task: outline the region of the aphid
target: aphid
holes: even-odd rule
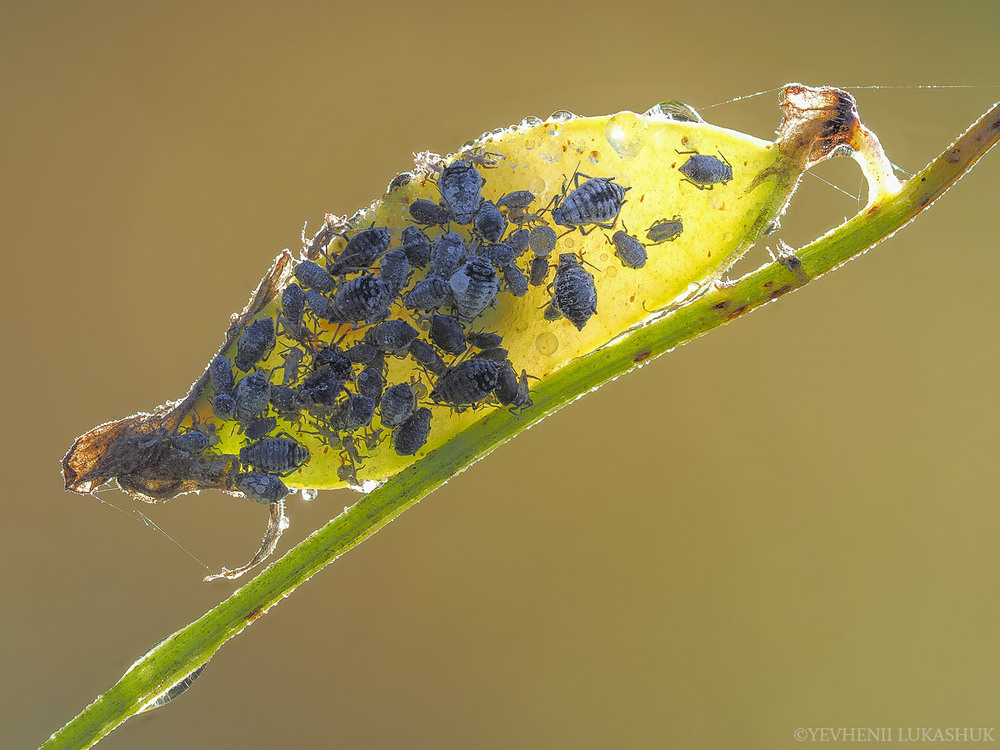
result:
[[[231,362],[225,357],[221,355],[217,355],[212,361],[209,367],[210,378],[214,387],[216,394],[231,393],[235,386],[235,380]]]
[[[499,242],[507,227],[507,222],[504,216],[493,202],[484,199],[480,204],[475,213],[474,224],[475,231],[488,242],[493,243]]]
[[[270,402],[279,413],[287,415],[296,413],[302,409],[297,390],[288,386],[282,385],[272,385],[270,391]]]
[[[530,282],[531,286],[539,286],[543,284],[548,274],[550,265],[546,257],[536,257],[532,259],[529,272]]]
[[[515,254],[513,248],[509,245],[505,243],[498,243],[482,246],[478,251],[478,255],[488,258],[497,269],[502,268],[514,262],[515,258]]]
[[[513,403],[517,395],[518,387],[518,382],[516,374],[511,364],[507,362],[502,364],[498,371],[498,375],[497,382],[494,388],[493,393],[500,404],[504,406],[508,406]]]
[[[499,370],[497,364],[489,360],[473,358],[465,360],[450,368],[443,376],[438,379],[430,396],[435,402],[455,406],[474,405],[486,398],[496,386]]]
[[[296,347],[292,347],[283,354],[282,384],[288,386],[295,382],[298,378],[301,365],[305,352],[302,348]]]
[[[191,455],[197,455],[202,453],[208,447],[210,440],[208,436],[203,432],[199,430],[189,430],[173,437],[172,441],[173,447]]]
[[[249,372],[258,362],[267,357],[275,345],[276,341],[274,322],[271,318],[263,318],[253,322],[244,330],[237,343],[237,353],[235,359],[235,364],[238,369],[244,372]]]
[[[417,282],[409,292],[403,297],[403,304],[408,309],[423,312],[439,309],[447,300],[451,292],[451,288],[446,280],[439,276],[431,274]]]
[[[511,263],[502,268],[506,288],[513,296],[518,297],[524,296],[528,290],[528,280],[521,269],[515,263]]]
[[[304,296],[308,305],[314,316],[317,320],[329,318],[330,308],[330,300],[323,294],[315,290],[309,289],[304,292]]]
[[[217,393],[213,399],[212,404],[212,411],[217,418],[224,421],[234,419],[236,415],[236,402],[234,396],[228,393]]]
[[[368,396],[377,402],[382,397],[386,382],[379,368],[369,367],[364,368],[358,375],[356,383],[357,392],[362,395]]]
[[[456,304],[459,319],[472,321],[495,301],[500,285],[499,278],[495,269],[488,259],[481,257],[474,257],[452,275],[449,281]]]
[[[347,432],[352,432],[363,427],[370,425],[375,413],[376,403],[372,397],[361,394],[351,394],[341,407],[340,417],[343,421],[344,428]]]
[[[382,425],[388,428],[392,428],[402,423],[412,412],[416,406],[416,396],[408,383],[399,383],[385,390],[379,406],[379,411]]]
[[[596,313],[597,293],[593,275],[585,269],[579,259],[573,253],[561,253],[559,257],[559,262],[555,275],[553,303],[563,315],[579,329],[580,331],[592,315]]]
[[[375,451],[384,438],[383,434],[385,431],[380,427],[367,433],[364,437],[366,449],[370,452]]]
[[[243,464],[259,470],[279,475],[291,473],[306,463],[310,457],[308,449],[290,437],[273,437],[256,441],[240,449],[239,456]]]
[[[376,347],[381,351],[396,355],[404,351],[419,335],[417,330],[405,321],[398,319],[384,321],[376,325],[367,331],[364,338],[365,342]]]
[[[678,170],[688,181],[700,189],[712,189],[715,184],[725,184],[732,180],[733,174],[731,165],[724,158],[720,159],[714,156],[694,153]]]
[[[431,254],[431,243],[425,232],[416,226],[407,226],[402,233],[402,248],[412,266],[416,268],[422,268],[430,262]]]
[[[235,488],[245,496],[262,504],[273,504],[280,501],[289,494],[289,490],[279,477],[273,474],[261,472],[238,473],[233,480]]]
[[[407,282],[411,269],[410,263],[402,249],[397,248],[390,251],[383,256],[379,266],[379,277],[386,285],[394,296],[400,292]]]
[[[330,274],[336,276],[352,271],[369,269],[375,262],[381,253],[388,249],[391,239],[388,229],[371,227],[360,231],[350,238],[341,254],[331,265]]]
[[[562,314],[554,303],[550,303],[544,308],[543,315],[544,319],[549,322],[553,322],[562,318]]]
[[[336,281],[325,268],[312,261],[304,260],[297,265],[294,272],[296,278],[303,287],[325,293],[332,292],[336,285]]]
[[[516,258],[520,257],[529,247],[531,236],[531,232],[526,229],[518,229],[509,236],[507,243],[513,251]]]
[[[430,409],[424,407],[419,409],[406,419],[392,431],[391,438],[393,447],[397,454],[403,456],[414,455],[426,444],[430,430],[431,413]]]
[[[620,230],[615,232],[612,237],[612,241],[615,247],[615,253],[625,267],[636,269],[642,268],[647,263],[647,254],[646,247],[636,238],[624,231]]]
[[[426,368],[431,372],[439,376],[444,374],[447,370],[447,366],[442,358],[431,344],[421,339],[416,339],[409,346],[409,353],[418,364]]]
[[[312,362],[312,366],[314,370],[326,367],[330,368],[334,372],[336,376],[346,381],[351,376],[352,370],[352,363],[340,350],[335,344],[329,344],[313,356]]]
[[[466,350],[467,344],[464,329],[458,319],[450,315],[441,314],[433,316],[429,333],[432,342],[442,350],[452,354],[461,354]]]
[[[339,395],[344,389],[346,378],[337,372],[333,367],[325,366],[320,368],[306,378],[301,388],[301,394],[306,403],[326,407],[333,407]]]
[[[485,181],[476,169],[470,163],[463,161],[457,161],[444,169],[438,179],[438,187],[442,196],[442,205],[449,213],[457,223],[464,225],[471,223],[481,200],[481,189]]]
[[[481,331],[477,332],[473,331],[468,333],[467,337],[469,344],[480,349],[487,349],[497,347],[502,343],[502,336],[494,332]]]
[[[428,199],[416,199],[409,207],[409,212],[414,221],[423,225],[442,225],[447,223],[451,220],[448,211],[438,204]]]
[[[647,238],[654,244],[659,244],[663,242],[672,241],[681,235],[683,231],[683,225],[681,216],[676,215],[669,219],[664,218],[657,221],[649,227],[646,233]]]
[[[366,321],[370,322],[384,316],[394,296],[392,292],[383,281],[372,275],[362,275],[345,283],[331,303],[328,317],[334,320],[348,322]]]
[[[247,424],[265,413],[269,407],[270,389],[270,383],[265,373],[255,372],[241,379],[237,385],[235,395],[236,415],[241,424]]]
[[[507,194],[498,199],[496,203],[497,207],[505,207],[511,209],[522,209],[526,208],[534,201],[536,196],[530,190],[519,190]]]
[[[294,329],[298,329],[301,325],[305,304],[305,296],[302,289],[298,284],[292,283],[287,286],[282,294],[282,319],[286,324]]]
[[[556,232],[549,225],[540,225],[530,229],[530,247],[537,257],[544,257],[550,254],[556,245],[557,237]]]
[[[449,278],[459,266],[465,253],[465,246],[461,235],[452,232],[444,235],[434,241],[430,262],[430,269],[431,273],[443,278]]]
[[[476,356],[477,358],[484,359],[500,364],[506,361],[509,353],[507,349],[498,346],[482,349]]]
[[[359,342],[348,348],[344,353],[344,357],[350,362],[356,364],[368,364],[372,362],[377,358],[379,351],[376,347],[369,343]]]
[[[528,385],[528,375],[523,369],[518,381],[518,390],[514,400],[510,406],[512,407],[511,411],[517,413],[526,408],[533,406],[533,402],[530,397],[530,391]]]
[[[580,229],[581,233],[586,234],[591,230],[584,230],[583,226],[593,224],[611,230],[625,201],[625,192],[631,188],[625,188],[615,182],[613,178],[593,178],[578,172],[573,175],[573,189],[568,192],[564,183],[562,195],[556,197],[556,205],[551,211],[552,219],[557,225]],[[583,183],[578,182],[580,177],[589,178]]]
[[[252,441],[261,439],[276,429],[277,425],[277,419],[272,416],[268,417],[260,417],[254,420],[247,425],[244,431],[246,438]]]

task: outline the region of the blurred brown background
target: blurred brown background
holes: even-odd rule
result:
[[[994,484],[997,441],[997,215],[1000,154],[992,154],[930,213],[862,260],[607,387],[506,445],[327,570],[223,650],[192,689],[175,703],[126,723],[102,748],[692,748],[793,747],[798,726],[998,726],[1000,516]],[[490,4],[400,3],[358,9],[320,3],[4,4],[2,24],[4,321],[4,534],[0,616],[0,747],[34,747],[113,683],[143,650],[219,601],[234,585],[200,583],[204,570],[164,538],[107,504],[63,493],[58,462],[78,432],[183,394],[219,344],[227,322],[281,248],[296,247],[302,223],[367,205],[418,150],[450,151],[486,130],[559,109],[597,115],[677,98],[702,107],[791,81],[840,85],[997,84],[999,6],[990,0],[942,5],[914,1],[789,5],[783,2]],[[997,98],[997,89],[925,90],[857,90],[861,114],[900,166],[918,170]],[[212,567],[243,562],[256,548],[266,513],[257,505],[208,492],[146,509],[154,521]],[[857,203],[810,178],[793,201],[782,237],[800,245],[854,212]],[[779,122],[773,93],[703,112],[717,123],[768,138]],[[355,500],[345,491],[293,501],[283,550]],[[818,172],[856,192],[861,173],[847,160]],[[128,510],[131,500],[110,492],[106,501]]]

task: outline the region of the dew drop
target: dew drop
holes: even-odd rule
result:
[[[561,141],[555,137],[543,139],[539,147],[538,152],[541,159],[548,162],[554,162],[561,158],[563,153]]]
[[[535,149],[536,145],[535,141],[531,139],[527,139],[524,143],[524,148],[529,151]]]
[[[552,355],[557,351],[559,344],[558,338],[550,332],[543,332],[536,337],[535,342],[535,347],[538,352],[545,355]]]
[[[631,112],[619,112],[609,120],[605,130],[605,137],[611,147],[623,158],[632,158],[638,155],[645,144],[645,132],[648,126],[646,120]]]
[[[617,269],[615,265],[608,265],[604,270],[604,274],[609,278],[611,278],[617,275]]]
[[[564,122],[575,118],[579,116],[569,110],[557,110],[549,116],[548,120],[553,121]]]
[[[603,262],[607,262],[609,258],[608,254],[603,252],[600,256],[600,260]]]
[[[301,496],[302,500],[309,502],[315,500],[318,495],[318,490],[312,489],[301,489]]]
[[[704,121],[698,112],[692,107],[686,103],[675,100],[669,100],[656,104],[644,113],[647,116],[656,119],[664,119],[687,122],[696,122],[700,123]]]
[[[575,241],[572,237],[568,236],[563,239],[563,245],[567,248],[571,248],[575,246]]]
[[[588,156],[590,162],[596,164],[600,161],[601,156],[598,151],[595,150],[590,152],[589,157]]]
[[[540,118],[533,116],[527,116],[521,121],[520,126],[523,128],[527,128],[534,127],[542,123],[542,121]]]
[[[547,186],[545,180],[539,176],[535,176],[528,182],[528,189],[535,195],[540,197],[545,191]]]

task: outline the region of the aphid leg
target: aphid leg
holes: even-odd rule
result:
[[[791,272],[795,274],[797,278],[801,283],[805,283],[810,280],[810,276],[803,270],[801,261],[797,256],[793,248],[784,241],[779,239],[777,243],[777,257],[772,253],[773,258],[784,266]]]
[[[231,570],[223,567],[220,573],[206,576],[203,580],[207,582],[220,578],[233,579],[240,577],[248,571],[261,563],[273,553],[284,530],[288,525],[287,517],[285,513],[285,501],[283,499],[269,506],[270,512],[269,522],[264,534],[259,550],[247,564]]]

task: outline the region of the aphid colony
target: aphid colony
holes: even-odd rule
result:
[[[233,361],[219,354],[209,367],[213,415],[243,436],[233,486],[249,497],[266,504],[277,502],[289,492],[282,479],[308,463],[311,452],[286,432],[277,433],[280,419],[318,436],[326,447],[340,452],[340,478],[357,485],[364,460],[358,442],[371,451],[387,439],[400,457],[417,454],[427,442],[434,412],[420,400],[459,411],[490,403],[516,412],[531,405],[527,373],[511,362],[499,334],[476,330],[476,320],[504,294],[520,297],[546,282],[553,268],[550,258],[561,238],[554,226],[585,235],[598,228],[615,232],[610,238],[622,267],[640,270],[647,262],[647,245],[617,225],[629,189],[615,179],[574,173],[547,207],[533,207],[537,197],[529,190],[512,191],[494,202],[481,197],[486,178],[473,161],[460,160],[440,169],[437,179],[440,202],[418,197],[407,207],[411,221],[396,237],[390,228],[373,225],[350,234],[340,252],[328,251],[337,234],[324,227],[309,246],[316,260],[302,260],[294,267],[294,280],[283,289],[277,318],[256,318],[239,336]],[[559,253],[549,290],[552,299],[541,314],[549,322],[565,318],[580,331],[597,312],[598,288],[585,260],[570,252]],[[678,168],[683,178],[704,190],[732,178],[730,166],[714,157],[695,154]],[[388,383],[388,358],[411,358],[430,381],[430,389],[413,376],[408,382]],[[676,239],[684,230],[680,216],[655,222],[645,233],[652,246]],[[196,428],[175,436],[174,446],[194,456],[208,450],[210,439]],[[322,342],[320,327],[364,333],[350,346]],[[260,369],[281,338],[285,348],[280,373]],[[406,318],[390,318],[392,309],[401,307]]]

